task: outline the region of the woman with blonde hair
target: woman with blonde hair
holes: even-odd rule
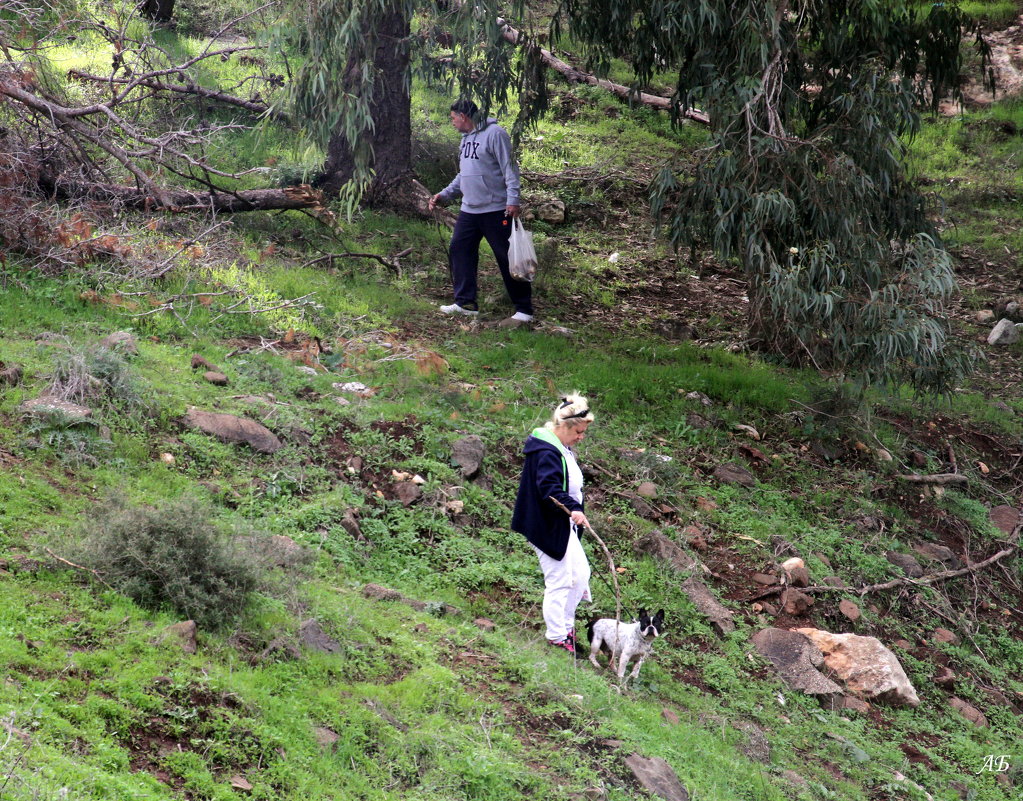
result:
[[[537,552],[545,583],[543,613],[548,641],[556,647],[575,653],[575,611],[581,600],[591,600],[589,588],[590,567],[580,542],[579,529],[589,526],[584,510],[582,490],[583,477],[572,448],[583,440],[594,418],[585,397],[572,394],[561,398],[546,426],[534,430],[524,444],[525,459],[511,525],[512,529],[524,535]]]

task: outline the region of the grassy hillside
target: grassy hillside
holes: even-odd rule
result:
[[[981,562],[1011,544],[992,509],[1021,506],[1023,430],[1018,344],[989,354],[971,385],[940,402],[895,394],[854,406],[820,375],[767,363],[742,348],[745,286],[738,271],[705,253],[673,254],[658,241],[644,207],[645,185],[668,153],[700,147],[702,133],[626,107],[596,90],[560,86],[554,114],[522,143],[525,198],[566,202],[567,224],[534,223],[541,259],[537,330],[501,331],[491,325],[509,311],[494,265],[485,259],[481,323],[441,318],[434,307],[447,299],[446,229],[367,210],[334,231],[299,213],[200,219],[107,214],[103,207],[41,208],[77,242],[117,234],[131,252],[100,252],[71,267],[9,249],[0,264],[0,368],[21,367],[0,382],[0,688],[0,796],[4,799],[629,799],[647,797],[624,760],[633,754],[665,759],[695,800],[1014,800],[1023,788],[1023,573],[1016,553],[986,569],[932,584],[855,592],[904,575],[885,555],[927,544],[945,546],[964,564]],[[508,526],[525,437],[563,391],[587,394],[597,419],[581,449],[590,519],[615,556],[623,609],[665,608],[668,628],[636,682],[622,688],[605,672],[546,647],[541,622],[542,580],[532,551]],[[984,341],[973,313],[1022,290],[1016,224],[1021,139],[1000,124],[1019,110],[1005,104],[960,119],[932,121],[912,147],[920,180],[938,192],[965,289],[955,312],[962,337]],[[922,700],[916,708],[831,709],[787,687],[749,641],[767,626],[875,635],[895,653]],[[706,567],[694,570],[734,615],[736,630],[720,638],[680,586],[691,572],[636,552],[633,544],[656,528]],[[437,189],[456,168],[444,97],[420,85],[413,108],[423,181]],[[815,586],[831,576],[851,590],[818,593],[808,611],[787,614],[755,579],[794,554],[804,558]],[[319,156],[292,152],[284,130],[224,137],[222,147],[242,165],[270,164],[264,176],[297,174]],[[257,420],[281,440],[272,454],[221,441],[183,424],[191,407]],[[614,615],[615,600],[601,553],[587,546],[595,573],[587,616]],[[479,435],[487,450],[479,475],[468,479],[452,459],[452,444],[466,435]],[[955,471],[969,480],[938,495],[922,493],[899,474]],[[92,412],[26,411],[25,402],[49,393],[86,406]],[[728,462],[749,470],[754,487],[723,483],[713,471]],[[408,248],[397,270],[340,252],[395,254]],[[83,65],[108,57],[79,45],[54,54]],[[199,621],[194,654],[170,626]],[[160,34],[184,53],[197,47],[186,29]],[[955,697],[984,714],[982,727],[952,707]],[[118,330],[131,332],[134,345],[100,343]],[[855,622],[838,609],[842,599],[858,605]],[[221,386],[203,376],[213,366],[227,378]],[[916,555],[929,574],[945,568]]]

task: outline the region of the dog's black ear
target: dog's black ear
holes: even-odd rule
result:
[[[642,619],[648,616],[647,615],[645,608],[640,608],[638,611],[638,619]]]
[[[665,613],[663,609],[661,609],[654,615],[655,619],[660,621],[663,622]]]

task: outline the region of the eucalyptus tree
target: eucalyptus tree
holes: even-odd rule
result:
[[[907,381],[920,390],[947,391],[970,365],[970,354],[952,343],[944,306],[957,286],[950,257],[942,246],[923,197],[906,171],[904,142],[919,129],[921,103],[935,105],[957,83],[966,19],[954,3],[927,4],[897,0],[627,0],[563,0],[570,34],[589,47],[594,62],[605,70],[616,57],[629,61],[640,85],[656,76],[672,75],[680,110],[698,106],[710,115],[711,143],[694,161],[672,165],[659,175],[652,194],[654,208],[675,245],[709,242],[721,258],[737,260],[750,280],[750,337],[764,349],[867,383]]]
[[[348,202],[349,207],[362,200],[424,211],[430,193],[413,180],[410,86],[414,72],[463,96],[473,96],[482,107],[504,102],[513,77],[508,46],[502,47],[497,6],[492,0],[482,0],[471,4],[425,0],[299,0],[293,7],[290,26],[280,31],[280,40],[302,52],[286,101],[307,135],[327,152],[318,185]],[[441,43],[451,52],[441,59],[435,52]]]

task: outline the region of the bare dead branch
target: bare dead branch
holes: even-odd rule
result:
[[[965,475],[957,473],[947,473],[943,474],[924,475],[916,474],[906,474],[898,475],[899,479],[912,483],[940,486],[951,485],[964,485],[969,483],[969,478]]]
[[[288,116],[261,101],[247,100],[230,94],[220,89],[210,89],[194,84],[179,84],[160,81],[155,72],[133,79],[104,77],[73,69],[68,72],[69,77],[94,83],[142,86],[161,92],[169,92],[196,96],[208,100],[238,107],[258,115],[266,115],[278,122],[287,124],[291,121]]]
[[[623,100],[667,111],[675,110],[683,117],[709,126],[709,118],[706,113],[694,108],[683,109],[681,104],[673,99],[638,91],[626,86],[603,79],[582,71],[555,56],[547,49],[539,48],[540,57],[544,64],[562,75],[573,83],[584,83],[608,90]],[[501,28],[502,37],[513,45],[519,46],[524,39],[521,33],[500,17],[496,21]]]

